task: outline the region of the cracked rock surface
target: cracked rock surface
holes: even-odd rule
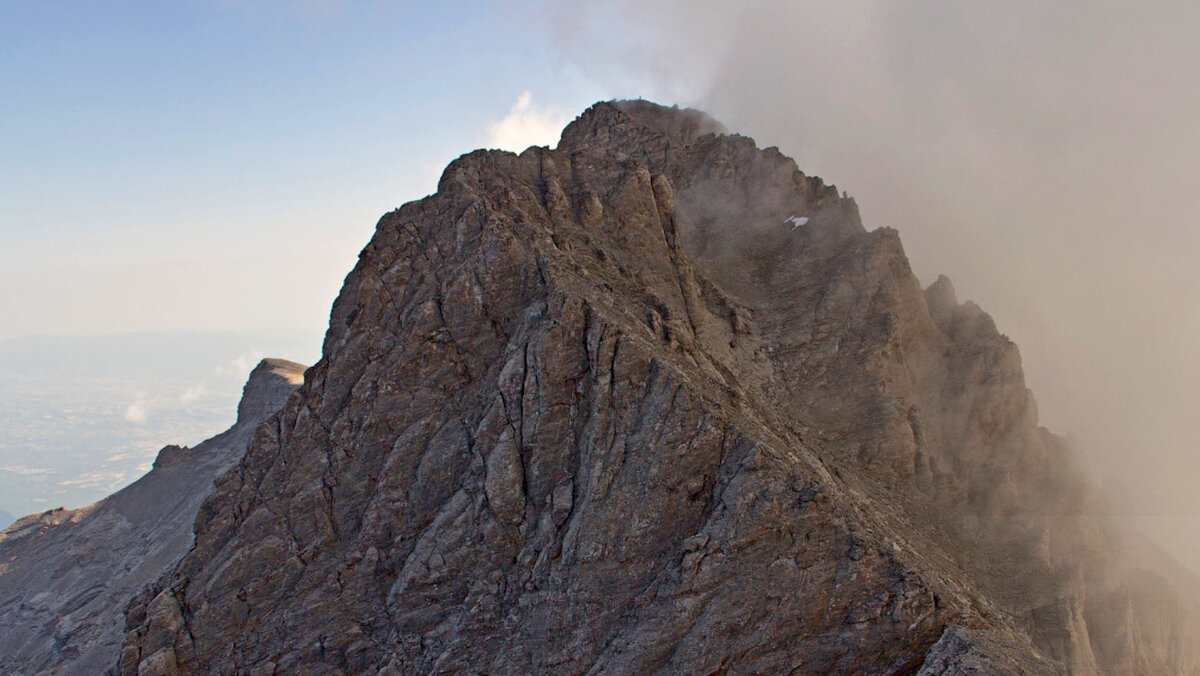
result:
[[[1185,596],[1165,594],[1166,580],[1120,562],[1101,501],[1066,445],[1038,425],[1016,348],[976,305],[958,302],[948,279],[921,289],[893,230],[865,230],[854,202],[772,149],[762,150],[699,113],[640,102],[598,103],[567,127],[556,150],[474,151],[449,165],[435,194],[383,216],[334,306],[321,360],[272,423],[263,426],[199,512],[194,549],[132,602],[119,673],[277,673],[871,673],[1195,673],[1197,631]]]
[[[304,366],[283,360],[268,359],[257,365],[245,386],[234,427],[192,448],[167,446],[159,454],[150,472],[133,484],[94,505],[76,510],[57,509],[23,518],[0,534],[0,674],[99,674],[115,665],[124,637],[124,609],[139,590],[171,567],[192,544],[192,525],[202,501],[212,492],[213,480],[240,459],[256,427],[281,407],[302,378]]]

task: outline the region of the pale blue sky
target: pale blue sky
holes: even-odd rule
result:
[[[549,49],[538,3],[283,2],[278,0],[228,0],[207,2],[5,2],[0,5],[0,314],[0,338],[27,334],[323,325],[338,285],[383,212],[433,190],[439,171],[450,159],[488,142],[488,125],[505,117],[521,93],[529,91],[535,106],[569,116],[605,94]]]

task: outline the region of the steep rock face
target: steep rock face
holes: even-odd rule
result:
[[[141,587],[157,578],[185,553],[192,543],[192,525],[201,503],[211,492],[214,479],[229,468],[244,452],[254,429],[281,406],[299,383],[305,367],[285,360],[264,360],[251,374],[244,390],[235,426],[191,449],[170,445],[160,452],[151,471],[133,484],[94,505],[76,510],[59,509],[25,517],[0,534],[0,673],[101,674],[116,662],[122,644],[125,606]]]
[[[974,304],[959,304],[947,279],[921,290],[893,230],[865,231],[854,203],[777,152],[728,134],[702,114],[635,102],[597,104],[566,129],[557,149],[471,153],[450,164],[436,194],[385,216],[334,306],[322,358],[273,428],[264,428],[200,512],[195,549],[131,605],[123,673],[252,672],[708,673],[720,670],[817,673],[1084,673],[1146,665],[1163,673],[1191,673],[1195,627],[1184,609],[1164,620],[1161,603],[1131,589],[1097,516],[1102,511],[1064,445],[1039,426],[1015,348]],[[1094,630],[1120,648],[1097,651]]]

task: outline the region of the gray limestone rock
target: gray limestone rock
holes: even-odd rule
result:
[[[916,676],[989,676],[1001,674],[1004,670],[989,662],[972,638],[970,631],[958,625],[949,625],[935,644],[928,650],[920,669],[916,672]]]

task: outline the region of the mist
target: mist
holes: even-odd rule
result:
[[[1106,1],[1055,3],[930,2],[750,3],[659,1],[560,4],[544,20],[564,61],[612,91],[702,108],[732,129],[794,157],[802,171],[820,176],[856,197],[867,228],[897,227],[917,276],[927,285],[941,272],[953,278],[960,299],[976,300],[1021,348],[1028,385],[1039,402],[1042,424],[1068,439],[1090,459],[1094,476],[1122,511],[1192,569],[1200,572],[1200,511],[1193,484],[1199,473],[1196,382],[1200,381],[1199,231],[1200,187],[1200,5],[1170,2],[1139,5]]]

